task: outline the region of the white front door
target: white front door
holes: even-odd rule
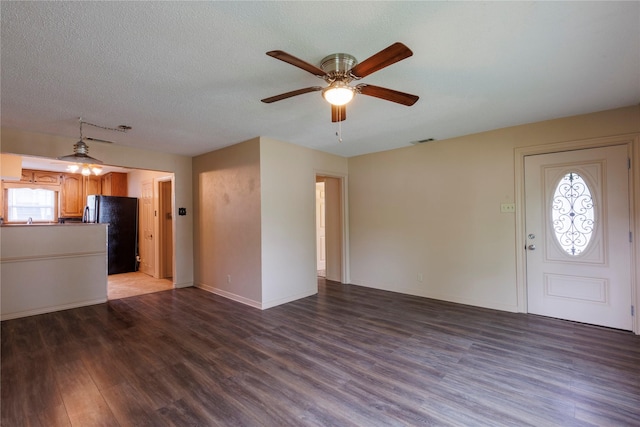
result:
[[[632,314],[629,178],[627,145],[614,146],[529,156],[525,157],[525,202],[527,261],[527,300],[529,313],[628,330],[632,329]]]

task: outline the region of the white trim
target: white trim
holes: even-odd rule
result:
[[[170,182],[171,186],[171,199],[172,231],[171,235],[172,241],[172,276],[171,280],[174,288],[178,288],[176,281],[175,283],[176,273],[176,227],[177,229],[176,218],[177,214],[175,206],[175,188],[174,175],[176,175],[172,173],[165,176],[153,178],[154,207],[158,213],[159,212],[161,198],[160,191],[160,183]],[[159,258],[161,257],[162,249],[158,238],[154,246],[154,250],[158,258],[154,270],[158,277],[161,278],[163,269],[162,263]],[[154,223],[154,232],[157,237],[161,236],[160,227],[160,217],[156,215]],[[157,193],[157,201],[155,196]],[[163,244],[165,239],[163,237]]]
[[[195,287],[193,282],[187,282],[185,283],[174,283],[174,288],[178,289],[179,288]]]
[[[202,283],[193,284],[195,287],[206,291],[226,298],[235,301],[255,308],[262,309],[262,304],[258,301],[253,300],[218,288],[214,286],[207,285]]]
[[[570,141],[518,148],[514,150],[515,195],[516,211],[516,237],[515,241],[516,271],[517,311],[527,313],[528,309],[526,297],[526,281],[525,224],[524,163],[526,156],[617,145],[627,145],[632,164],[630,180],[630,227],[633,233],[631,277],[632,297],[631,302],[635,302],[635,318],[633,322],[633,330],[636,334],[640,334],[640,317],[637,312],[640,305],[640,291],[638,287],[640,283],[640,264],[637,259],[640,254],[640,204],[640,197],[636,196],[636,192],[640,189],[640,134],[635,133],[613,136],[596,138],[584,140]]]
[[[0,258],[0,263],[10,263],[23,262],[38,261],[56,259],[75,258],[86,257],[103,256],[107,256],[107,251],[95,251],[93,252],[84,252],[70,253],[47,255],[48,254],[40,255],[30,256],[8,257]]]
[[[93,305],[99,304],[107,302],[107,298],[99,298],[101,299],[96,299],[66,304],[59,305],[40,308],[16,312],[5,314],[4,313],[0,316],[0,320],[2,321],[24,317],[42,314],[59,311]]]
[[[292,296],[288,296],[284,298],[281,298],[261,303],[261,309],[263,310],[267,309],[287,303],[295,301],[304,298],[317,294],[317,288],[313,289],[313,290]]]
[[[474,298],[469,299],[455,295],[448,294],[443,292],[433,292],[429,290],[418,288],[403,287],[399,288],[391,287],[381,284],[376,283],[364,285],[359,285],[353,282],[352,286],[358,286],[364,288],[371,288],[406,295],[432,299],[465,305],[473,306],[479,308],[484,308],[515,313],[518,308],[514,305],[499,303],[488,300],[478,300]]]

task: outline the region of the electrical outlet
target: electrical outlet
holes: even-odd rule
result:
[[[227,275],[227,283],[229,283],[230,285],[231,281],[231,275]]]
[[[504,203],[500,206],[502,214],[503,213],[510,213],[515,212],[516,208],[515,207],[515,203]]]
[[[421,283],[423,282],[423,275],[422,273],[418,273],[417,276],[417,281]]]

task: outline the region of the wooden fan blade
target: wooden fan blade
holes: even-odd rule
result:
[[[413,52],[406,46],[399,42],[397,42],[392,45],[375,54],[352,68],[350,72],[352,76],[358,79],[368,75],[392,64],[407,58],[413,55]]]
[[[275,58],[295,66],[304,70],[321,78],[323,78],[326,73],[321,69],[317,67],[283,51],[279,50],[276,50],[265,53],[268,55]]]
[[[285,93],[267,98],[261,100],[261,102],[270,103],[289,98],[295,96],[303,94],[322,90],[322,87],[318,86],[309,87]]]
[[[375,97],[408,106],[412,106],[419,98],[418,96],[385,88],[377,86],[365,84],[356,85],[358,92],[364,95]]]
[[[346,105],[339,106],[333,105],[331,105],[331,112],[332,122],[336,122],[343,121],[346,119]]]

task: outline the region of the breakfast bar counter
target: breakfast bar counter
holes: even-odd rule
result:
[[[92,224],[75,223],[65,224],[0,225],[0,320],[4,320],[106,302],[107,298],[107,224]]]

